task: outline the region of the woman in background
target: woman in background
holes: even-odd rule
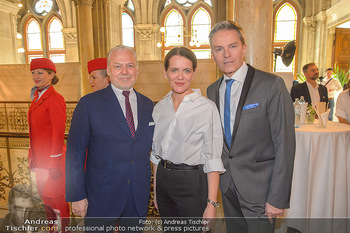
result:
[[[28,116],[30,145],[28,159],[29,167],[35,174],[38,192],[44,203],[60,211],[61,217],[67,217],[62,222],[62,229],[69,225],[69,216],[70,218],[69,206],[65,199],[65,178],[64,174],[65,170],[65,152],[66,148],[64,143],[66,116],[66,105],[64,99],[53,87],[59,80],[56,74],[56,68],[54,63],[50,60],[46,58],[38,58],[32,60],[30,66],[32,73],[32,78],[35,85],[32,90],[32,102],[29,109]]]
[[[338,118],[340,123],[349,124],[350,126],[350,80],[346,85],[346,90],[340,93],[337,100],[336,107],[336,114],[335,114]]]
[[[89,80],[89,84],[91,85],[92,89],[93,92],[106,88],[109,84],[110,83],[109,78],[107,74],[107,59],[105,58],[97,58],[92,60],[87,63],[88,72],[90,77]]]

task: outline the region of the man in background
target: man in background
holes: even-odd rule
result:
[[[328,91],[329,108],[330,108],[329,120],[333,121],[333,117],[335,104],[335,99],[334,99],[337,93],[342,91],[343,89],[341,85],[340,81],[333,76],[333,70],[332,68],[328,68],[327,70],[326,68],[325,78],[322,82],[322,85],[326,87]]]
[[[319,77],[319,71],[317,65],[314,63],[309,63],[305,65],[302,67],[305,78],[306,76],[306,81],[302,83],[292,87],[291,92],[292,101],[294,102],[296,98],[301,98],[299,97],[304,96],[305,101],[310,105],[317,105],[318,102],[326,102],[326,106],[328,103],[328,92],[326,87],[322,85],[319,85],[316,81]]]

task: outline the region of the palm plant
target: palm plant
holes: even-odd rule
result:
[[[299,81],[299,83],[302,83],[306,81],[306,77],[302,74],[297,74],[297,81]]]
[[[343,87],[349,80],[348,75],[350,74],[350,70],[347,71],[347,73],[344,69],[340,69],[338,65],[336,64],[335,63],[334,70],[334,74],[335,78],[337,78],[340,82]]]

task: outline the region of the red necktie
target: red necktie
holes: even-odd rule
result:
[[[34,94],[34,98],[33,101],[34,103],[38,100],[39,96],[39,92],[38,89],[37,89]]]
[[[135,130],[133,116],[131,106],[129,101],[129,97],[130,91],[123,91],[122,93],[125,97],[126,116],[126,120],[131,133],[133,139],[135,136]]]

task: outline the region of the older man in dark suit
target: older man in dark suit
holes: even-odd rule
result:
[[[208,98],[215,102],[219,110],[224,130],[225,141],[223,149],[222,159],[227,172],[220,177],[220,187],[222,195],[225,217],[241,217],[240,221],[236,219],[232,221],[226,218],[227,232],[274,232],[275,218],[283,214],[283,210],[289,207],[291,184],[295,150],[295,138],[293,105],[283,80],[275,75],[258,70],[244,62],[246,47],[243,30],[237,23],[230,21],[224,21],[216,24],[209,35],[213,58],[219,68],[223,71],[224,75],[210,86],[207,91]]]
[[[66,200],[72,203],[72,212],[78,215],[89,217],[110,217],[114,219],[121,217],[147,217],[151,174],[149,154],[151,147],[154,128],[152,113],[154,105],[152,101],[133,89],[139,72],[135,51],[125,46],[118,46],[110,50],[108,57],[108,65],[107,70],[111,83],[108,87],[85,96],[81,98],[75,110],[72,120],[68,141],[68,146],[66,160]]]
[[[328,103],[328,92],[326,87],[317,83],[316,81],[319,77],[319,71],[317,65],[314,63],[309,63],[303,66],[303,72],[306,78],[306,81],[302,83],[292,87],[291,92],[292,101],[294,102],[296,97],[300,99],[301,96],[304,96],[305,101],[309,103],[307,104],[315,105],[319,102],[324,102]]]

